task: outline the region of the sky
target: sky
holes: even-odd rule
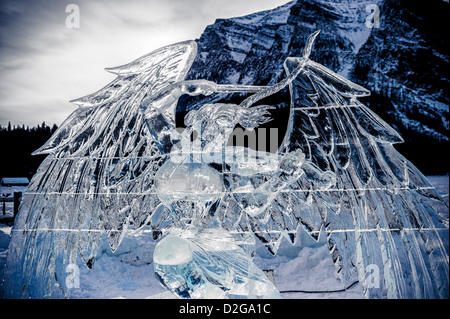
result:
[[[0,0],[0,125],[7,126],[9,121],[13,125],[35,126],[44,122],[50,126],[54,124],[59,126],[64,120],[77,106],[68,101],[97,91],[114,79],[115,75],[105,72],[104,68],[122,65],[163,46],[182,41],[199,38],[207,25],[212,24],[218,18],[231,18],[274,8],[288,2],[289,0],[83,0]]]

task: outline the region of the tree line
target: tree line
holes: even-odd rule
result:
[[[6,127],[0,125],[0,139],[1,145],[0,168],[0,177],[26,177],[30,179],[34,175],[42,161],[45,159],[46,155],[40,155],[32,156],[31,154],[45,143],[57,129],[57,125],[49,126],[44,122],[40,125],[34,127],[13,125],[9,122]]]

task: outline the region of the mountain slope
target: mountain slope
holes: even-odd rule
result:
[[[203,78],[220,83],[233,83],[261,85],[272,85],[284,78],[283,61],[290,56],[300,56],[307,37],[316,30],[322,30],[314,46],[311,59],[372,90],[372,96],[363,101],[391,125],[400,132],[405,141],[399,148],[410,160],[428,173],[447,173],[447,164],[437,157],[441,148],[448,146],[448,54],[443,25],[448,23],[441,17],[448,11],[449,3],[433,0],[418,5],[406,0],[360,0],[297,0],[274,9],[231,19],[219,19],[213,24],[208,26],[198,40],[198,55],[187,77],[193,79]],[[380,28],[370,29],[366,27],[366,19],[370,13],[365,10],[369,4],[377,4],[380,8]],[[197,100],[185,103],[182,113],[199,105]],[[231,100],[230,96],[211,96],[204,101],[212,101],[220,99]],[[417,147],[425,151],[417,153]],[[426,168],[432,166],[432,172]],[[436,157],[430,162],[432,156]]]
[[[431,164],[436,168],[438,173],[448,173],[446,159],[442,157],[442,149],[448,148],[449,108],[448,88],[449,84],[448,68],[449,64],[446,37],[444,33],[448,25],[447,15],[449,4],[442,1],[431,1],[420,5],[413,1],[395,0],[385,0],[380,7],[382,14],[380,18],[380,29],[374,29],[367,41],[357,53],[351,76],[352,80],[363,85],[373,92],[367,103],[370,107],[399,131],[405,140],[405,143],[397,147],[403,154],[428,173],[435,173],[425,168]]]

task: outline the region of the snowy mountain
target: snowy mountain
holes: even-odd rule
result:
[[[296,0],[274,9],[231,19],[219,19],[213,24],[208,26],[198,40],[198,55],[188,75],[188,79],[204,78],[218,83],[272,85],[284,77],[283,61],[290,56],[301,56],[306,37],[318,29],[323,30],[315,43],[311,59],[320,63],[372,91],[372,96],[363,101],[398,131],[406,142],[398,148],[403,154],[422,169],[433,168],[432,173],[448,172],[445,159],[438,160],[440,149],[447,146],[449,138],[448,131],[448,54],[444,32],[447,22],[444,16],[449,7],[448,2],[433,0],[418,5],[414,1],[396,0]],[[373,12],[373,4],[380,8],[379,28],[367,28],[366,21]],[[188,109],[196,108],[196,101],[188,105]],[[233,98],[220,95],[220,100]],[[434,157],[433,162],[428,161],[430,157]]]

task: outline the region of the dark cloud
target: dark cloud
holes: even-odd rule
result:
[[[69,100],[91,93],[101,88],[114,78],[111,74],[104,72],[104,68],[123,64],[162,46],[181,41],[198,38],[206,26],[214,22],[216,18],[227,18],[276,7],[288,1],[278,0],[134,0],[83,0],[79,1],[43,0],[0,0],[0,125],[5,125],[10,121],[14,124],[36,125],[44,121],[49,124],[55,123],[59,125],[75,108]],[[68,14],[65,10],[67,5],[72,3],[78,5],[80,10],[80,29],[67,29],[65,22]]]

